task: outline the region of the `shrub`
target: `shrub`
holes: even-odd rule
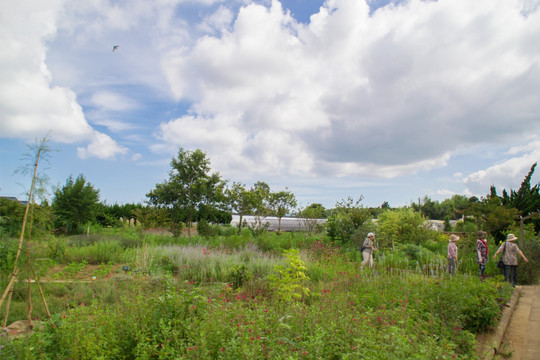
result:
[[[287,266],[278,265],[274,268],[277,274],[273,274],[268,277],[269,280],[275,290],[276,298],[277,300],[287,304],[305,299],[309,294],[309,288],[306,286],[309,279],[306,275],[307,268],[304,263],[300,258],[299,250],[292,249],[290,250],[285,250],[284,253],[287,259]]]

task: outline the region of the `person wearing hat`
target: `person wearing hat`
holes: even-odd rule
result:
[[[495,259],[500,252],[503,252],[502,258],[504,265],[504,274],[505,280],[511,283],[515,288],[517,281],[517,270],[518,260],[517,255],[518,253],[523,257],[524,261],[528,263],[528,260],[523,253],[519,248],[514,242],[518,239],[514,234],[508,234],[506,241],[502,243],[496,253],[494,254],[493,259]]]
[[[448,252],[448,272],[453,275],[455,274],[456,265],[458,261],[458,249],[456,243],[460,238],[460,237],[454,234],[451,234],[449,239]]]
[[[363,261],[361,265],[362,270],[366,264],[370,266],[372,268],[374,264],[373,261],[373,251],[377,250],[374,243],[375,235],[375,234],[371,232],[367,234],[367,237],[362,245],[363,249],[362,253],[363,257]]]
[[[487,233],[481,230],[477,232],[476,253],[477,263],[479,267],[479,275],[482,280],[484,277],[485,267],[488,260],[488,248],[487,241],[485,238]]]

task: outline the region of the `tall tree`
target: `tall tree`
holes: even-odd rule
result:
[[[271,212],[274,215],[278,218],[278,232],[282,231],[281,230],[281,221],[282,217],[289,213],[292,208],[296,207],[297,202],[293,193],[286,189],[278,192],[269,194],[269,204]]]
[[[155,189],[146,194],[151,204],[168,208],[170,212],[173,232],[178,235],[182,220],[186,222],[188,229],[188,236],[191,237],[191,228],[198,210],[204,205],[213,204],[216,198],[216,189],[222,185],[222,180],[218,172],[211,173],[210,162],[205,153],[199,149],[192,151],[185,150],[180,148],[177,156],[171,160],[171,169],[169,173],[169,179],[160,184],[157,184]]]
[[[253,202],[254,208],[253,207],[255,218],[256,216],[255,230],[261,231],[267,226],[263,223],[263,219],[271,213],[270,204],[269,205],[270,197],[270,188],[268,184],[258,180],[250,190]]]
[[[254,202],[254,194],[252,190],[246,190],[245,185],[240,183],[234,182],[231,187],[225,190],[226,195],[229,206],[233,213],[239,216],[239,220],[238,231],[240,235],[242,228],[243,224],[243,217],[246,215],[252,214],[255,206]]]
[[[326,210],[322,204],[318,203],[312,203],[303,209],[299,209],[297,216],[302,219],[304,226],[309,234],[311,234],[321,229],[324,226],[320,223],[320,219],[326,218]]]
[[[525,177],[520,187],[517,191],[511,190],[509,195],[504,189],[502,200],[503,204],[507,207],[512,207],[517,209],[523,217],[528,217],[530,221],[533,221],[536,232],[540,231],[540,221],[529,216],[533,213],[538,213],[540,210],[540,184],[537,184],[531,187],[531,178],[538,163],[534,163],[531,167],[529,172]]]
[[[55,215],[60,222],[66,226],[66,232],[71,233],[80,230],[81,226],[94,220],[96,214],[97,206],[99,202],[99,190],[95,189],[93,185],[85,179],[81,173],[75,180],[71,175],[67,180],[64,186],[55,190],[52,206]]]
[[[518,210],[514,208],[509,208],[502,205],[502,198],[497,195],[496,190],[492,185],[489,195],[477,202],[471,202],[466,214],[473,214],[478,228],[486,231],[492,235],[497,243],[504,240],[505,236],[504,231],[515,225],[518,213]]]

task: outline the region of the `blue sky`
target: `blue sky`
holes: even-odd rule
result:
[[[399,1],[377,0],[227,0],[88,0],[21,0],[4,4],[0,19],[0,139],[0,195],[24,198],[31,180],[13,172],[29,162],[22,160],[28,145],[50,133],[50,163],[40,170],[50,178],[48,189],[65,184],[67,177],[82,174],[101,192],[101,199],[109,203],[144,202],[146,193],[168,177],[170,161],[180,147],[190,150],[201,148],[224,179],[250,185],[258,181],[266,181],[274,192],[287,188],[295,194],[301,206],[319,202],[330,208],[343,198],[363,196],[365,206],[380,206],[385,200],[392,206],[403,206],[426,196],[441,201],[455,194],[485,196],[491,187],[517,189],[540,152],[540,0],[421,0]]]

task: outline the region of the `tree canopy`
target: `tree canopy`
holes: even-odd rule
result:
[[[180,148],[177,156],[171,160],[171,169],[169,173],[169,179],[160,184],[157,184],[155,189],[151,191],[146,195],[150,203],[159,207],[166,207],[170,212],[173,233],[177,235],[181,229],[182,222],[186,222],[188,229],[188,236],[191,236],[191,228],[198,211],[204,207],[210,205],[214,205],[219,198],[217,194],[218,189],[222,189],[223,182],[218,172],[211,173],[210,162],[205,153],[199,149],[192,151],[185,150]]]
[[[61,188],[55,190],[52,205],[53,211],[58,221],[65,226],[68,233],[72,233],[78,231],[82,225],[86,224],[94,220],[99,199],[99,190],[96,190],[91,183],[90,184],[81,173],[75,180],[71,175],[67,180],[65,185]]]

